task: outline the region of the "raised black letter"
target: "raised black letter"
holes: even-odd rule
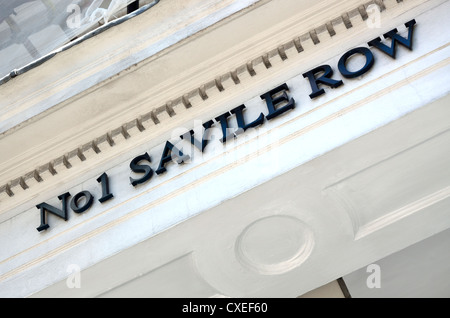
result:
[[[269,111],[268,115],[266,116],[268,120],[270,120],[278,116],[295,107],[295,100],[287,95],[286,91],[290,91],[286,84],[283,84],[260,96],[261,99],[265,100]],[[279,107],[281,103],[286,104],[281,107]]]
[[[49,212],[62,218],[67,221],[67,200],[71,193],[67,192],[57,197],[62,201],[62,209],[59,209],[44,202],[37,205],[36,206],[40,211],[41,223],[39,227],[37,229],[39,232],[47,229],[50,226],[46,223],[45,212],[45,211]]]
[[[93,197],[89,191],[81,191],[74,196],[71,201],[70,206],[73,211],[77,213],[82,213],[86,211],[86,210],[90,208],[93,202]],[[84,204],[80,207],[78,203],[78,201],[84,196],[85,200]]]
[[[357,47],[345,53],[340,59],[338,63],[338,68],[340,72],[344,77],[349,78],[354,78],[359,76],[370,70],[374,63],[374,58],[372,53],[369,48],[363,47]],[[347,69],[346,64],[347,60],[353,55],[358,53],[364,55],[366,59],[366,62],[364,66],[358,70],[352,72]]]
[[[318,87],[318,84],[324,84],[330,86],[331,88],[335,88],[340,86],[344,83],[340,80],[335,80],[330,77],[334,74],[332,68],[328,65],[322,65],[315,68],[314,69],[303,74],[303,78],[308,78],[312,89],[312,93],[308,96],[312,99],[319,96],[324,93],[325,93],[324,89]],[[316,77],[316,73],[318,73],[323,71],[323,75],[317,78]]]
[[[384,34],[384,38],[391,38],[391,43],[390,47],[381,42],[380,37],[374,39],[367,43],[371,46],[373,46],[379,49],[383,52],[387,54],[391,57],[395,59],[396,55],[396,44],[397,42],[412,51],[413,37],[413,30],[416,23],[414,19],[404,24],[408,29],[408,36],[406,39],[396,33],[399,31],[396,28]]]
[[[264,121],[264,115],[262,112],[257,119],[252,122],[248,124],[245,123],[245,120],[243,115],[243,111],[246,107],[243,104],[235,108],[230,111],[231,113],[236,115],[237,125],[238,123],[238,130],[234,133],[237,135],[244,132],[245,131],[249,128],[252,128],[262,124]]]
[[[227,139],[232,135],[228,134],[229,130],[228,125],[228,117],[231,116],[230,112],[227,112],[215,118],[215,120],[221,124],[222,131],[223,137],[219,140],[223,143],[224,143],[228,140]],[[234,133],[232,136],[234,137]]]
[[[102,197],[97,200],[101,203],[102,203],[112,198],[113,198],[113,194],[109,192],[109,182],[108,175],[105,173],[103,173],[98,179],[97,177],[97,182],[101,183],[102,187]]]
[[[207,137],[208,131],[214,123],[212,120],[209,121],[203,124],[204,129],[205,129],[203,134],[202,136],[202,140],[201,142],[196,139],[195,139],[193,130],[191,130],[183,135],[180,136],[181,140],[185,138],[190,140],[191,144],[193,145],[203,152],[205,148],[208,143],[208,141]]]
[[[147,152],[146,153],[135,158],[130,162],[130,167],[133,172],[140,173],[144,173],[144,176],[138,179],[134,179],[130,177],[130,181],[133,186],[140,184],[145,182],[151,178],[153,174],[153,171],[150,166],[146,165],[140,165],[139,162],[143,160],[148,160],[146,161],[151,162],[151,159]]]
[[[190,158],[188,155],[184,155],[181,151],[168,141],[167,141],[165,145],[158,169],[155,171],[158,175],[165,172],[166,171],[165,164],[171,161],[172,159],[172,152],[177,158],[177,163],[180,164],[184,162],[184,160],[188,160]]]

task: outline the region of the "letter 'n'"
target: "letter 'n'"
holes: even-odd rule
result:
[[[408,34],[407,39],[397,34],[398,30],[394,29],[384,34],[384,38],[391,38],[391,45],[387,46],[386,44],[382,43],[380,37],[374,39],[368,42],[368,46],[372,46],[377,48],[386,54],[395,59],[396,57],[396,43],[398,43],[412,51],[413,39],[413,32],[416,22],[414,19],[404,24],[408,29]]]
[[[51,213],[66,220],[67,220],[67,200],[69,196],[70,198],[70,194],[71,193],[67,192],[57,197],[62,201],[62,209],[59,209],[44,202],[37,205],[36,206],[40,211],[41,223],[39,227],[37,229],[39,232],[47,229],[49,226],[46,222],[46,215],[45,213],[46,211]]]

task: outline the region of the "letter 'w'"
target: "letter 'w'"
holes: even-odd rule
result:
[[[375,47],[387,54],[391,57],[395,59],[396,55],[396,44],[397,42],[412,51],[414,25],[417,23],[414,19],[404,24],[408,29],[408,34],[407,39],[397,34],[398,30],[394,29],[384,34],[384,38],[391,38],[391,45],[387,46],[386,44],[382,43],[380,37],[374,39],[368,42],[368,45]]]

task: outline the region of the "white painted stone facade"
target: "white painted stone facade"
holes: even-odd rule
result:
[[[128,47],[113,51],[110,35],[119,43],[147,16],[141,16],[59,55],[45,64],[0,86],[0,95],[5,96],[0,145],[7,151],[1,155],[0,230],[0,297],[54,296],[75,297],[189,297],[295,297],[449,228],[449,167],[448,80],[448,34],[439,30],[448,30],[449,1],[383,1],[379,28],[371,26],[358,8],[367,2],[355,1],[330,5],[330,1],[301,4],[295,1],[227,1],[226,6],[214,0],[202,5],[193,0],[177,10],[160,7],[161,20],[148,25],[160,38],[143,35]],[[244,103],[247,123],[257,118],[262,111],[267,116],[267,105],[259,96],[284,83],[289,87],[288,96],[295,99],[295,108],[222,144],[220,125],[216,123],[203,153],[178,137],[193,128],[198,139],[202,124]],[[371,70],[359,78],[345,80],[338,71],[337,62],[344,53],[396,28],[403,37],[407,35],[404,23],[416,19],[413,51],[398,45],[396,60],[371,47],[376,62]],[[167,163],[167,171],[134,188],[130,183],[130,160],[146,152],[152,157],[151,167],[156,170],[167,139],[193,159],[182,164]],[[48,230],[37,232],[40,220],[36,205],[43,202],[59,207],[57,196],[69,191],[71,195],[87,190],[95,196],[92,208],[78,215],[69,209],[67,222],[47,212]],[[345,85],[332,89],[324,85],[325,95],[310,99],[311,87],[302,74],[322,64],[329,64]],[[95,180],[106,171],[114,198],[101,204],[101,185]],[[98,46],[110,54],[108,59],[74,59],[80,52],[95,52]],[[81,288],[67,288],[72,264],[81,270]],[[13,97],[10,93],[23,83],[32,82],[43,71],[43,81]],[[336,21],[336,8],[348,13],[352,28]],[[72,73],[59,68],[73,58],[79,71]],[[260,30],[262,17],[274,19],[270,27]],[[177,14],[173,25],[165,23],[164,15]],[[235,116],[230,116],[230,128],[237,129]],[[353,59],[350,67],[358,67],[360,61]],[[186,29],[180,26],[188,20],[191,24]],[[183,10],[193,14],[189,21]],[[242,35],[230,36],[241,29]],[[330,21],[335,34],[327,26]],[[13,127],[23,120],[22,127]]]

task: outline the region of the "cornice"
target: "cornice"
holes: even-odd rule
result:
[[[262,70],[274,70],[281,67],[285,61],[289,60],[292,56],[304,54],[320,43],[328,41],[335,36],[343,34],[356,27],[363,27],[362,22],[368,19],[367,7],[376,4],[380,9],[382,15],[404,1],[398,0],[375,0],[373,1],[365,1],[351,9],[342,13],[336,14],[334,18],[326,20],[312,28],[301,32],[296,31],[297,35],[288,40],[271,47],[249,60],[244,60],[228,71],[206,81],[201,85],[187,90],[182,94],[175,95],[164,103],[123,123],[68,151],[56,156],[51,160],[5,182],[0,187],[0,197],[3,201],[13,199],[17,191],[27,191],[31,188],[50,181],[61,171],[70,169],[74,170],[82,163],[100,157],[110,149],[122,144],[128,140],[132,140],[151,127],[156,129],[162,126],[170,119],[195,109],[213,96],[217,96],[228,90],[233,90],[244,84],[255,81]],[[127,72],[131,72],[142,65],[136,65],[111,78],[107,82],[122,75]],[[101,89],[103,84],[94,88]]]

